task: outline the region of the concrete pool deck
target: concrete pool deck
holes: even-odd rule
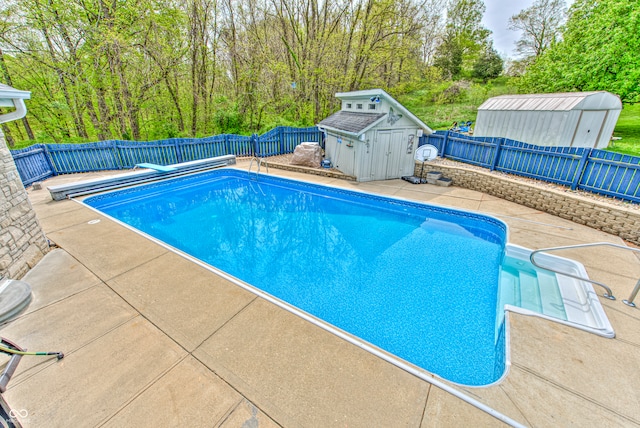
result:
[[[371,427],[502,426],[500,422],[480,410],[227,281],[217,275],[71,200],[52,202],[45,186],[112,174],[107,172],[54,177],[45,182],[42,190],[29,190],[29,197],[48,238],[58,246],[23,278],[33,287],[33,301],[19,317],[0,327],[0,334],[33,351],[63,351],[66,358],[24,356],[3,397],[22,426],[198,426]],[[592,248],[561,253],[584,263],[591,277],[610,285],[618,300],[600,299],[616,333],[616,339],[607,339],[542,319],[510,314],[511,367],[504,381],[487,388],[454,387],[527,426],[640,426],[640,310],[622,304],[640,276],[640,260],[632,253],[609,248]],[[477,211],[498,216],[510,225],[510,243],[534,248],[602,241],[622,243],[620,238],[491,196],[453,186],[413,185],[401,180],[359,183],[272,169],[268,173],[357,190]],[[248,162],[236,166],[246,170]]]

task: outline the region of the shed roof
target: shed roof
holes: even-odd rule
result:
[[[363,90],[347,92],[337,93],[334,95],[340,100],[348,99],[369,98],[373,96],[378,96],[387,101],[395,108],[418,126],[424,130],[427,135],[433,133],[433,130],[429,127],[384,90],[378,88],[378,89]]]
[[[385,117],[389,113],[363,113],[343,111],[339,111],[321,121],[318,126],[324,128],[344,132],[358,136],[365,132],[374,126]],[[416,126],[422,129],[427,136],[434,131],[409,111],[390,95],[381,89],[372,89],[338,93],[334,95],[340,100],[367,99],[373,97],[379,97],[387,102],[390,107],[396,109],[408,119],[416,124]]]
[[[581,92],[538,94],[520,94],[499,96],[490,98],[477,108],[480,110],[487,110],[502,111],[506,110],[513,111],[568,111],[576,109],[591,110],[621,109],[622,105],[618,96],[605,91],[598,91],[596,92]]]
[[[318,126],[325,128],[352,133],[357,135],[364,131],[386,116],[386,113],[363,113],[343,111],[339,111],[335,113],[319,122]]]

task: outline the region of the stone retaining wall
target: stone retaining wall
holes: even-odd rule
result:
[[[36,217],[9,150],[5,143],[4,136],[0,131],[0,276],[16,279],[20,278],[44,256],[49,248],[47,240]]]
[[[342,179],[349,181],[356,181],[356,177],[354,176],[344,174],[340,172],[333,171],[330,169],[320,168],[313,168],[296,165],[291,165],[273,161],[261,159],[261,164],[273,168],[290,171],[296,172],[300,172],[315,175],[328,177]],[[266,172],[266,169],[262,171]]]
[[[561,217],[615,235],[640,246],[640,211],[602,202],[573,193],[569,189],[562,191],[535,185],[506,177],[461,166],[455,166],[425,163],[422,174],[424,179],[429,171],[440,171],[444,176],[453,179],[453,185],[478,191]],[[414,174],[419,177],[423,163],[416,163]]]

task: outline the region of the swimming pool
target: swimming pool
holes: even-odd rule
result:
[[[486,385],[499,379],[505,368],[504,328],[497,324],[498,284],[506,239],[506,224],[488,216],[261,175],[258,180],[243,171],[224,169],[174,179],[87,198],[84,203],[320,319],[432,373],[454,382],[470,385]]]

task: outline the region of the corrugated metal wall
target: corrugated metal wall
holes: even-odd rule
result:
[[[608,144],[622,107],[618,96],[605,92],[585,93],[516,95],[496,97],[489,99],[479,107],[474,132],[474,136],[507,138],[541,146],[554,146],[606,148]]]

